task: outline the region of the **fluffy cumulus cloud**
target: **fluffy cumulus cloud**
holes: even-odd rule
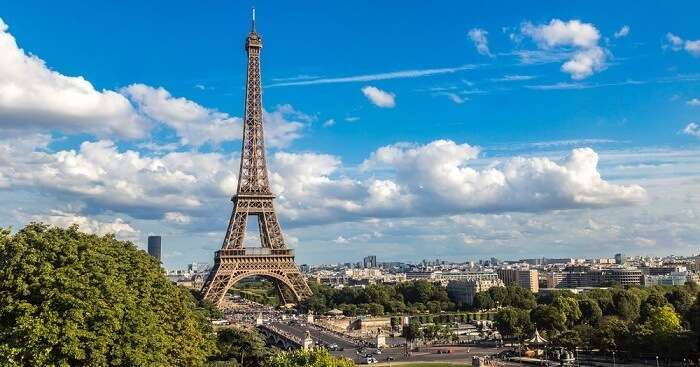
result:
[[[242,118],[233,117],[225,113],[204,107],[183,97],[173,97],[164,87],[156,88],[141,84],[134,84],[122,89],[122,93],[130,98],[138,107],[139,111],[153,120],[164,123],[175,131],[182,145],[200,146],[209,143],[216,145],[228,141],[240,139]],[[266,124],[267,141],[274,147],[284,147],[301,136],[300,132],[304,125],[303,121],[307,121],[311,118],[295,110],[289,105],[283,105],[271,112],[265,111],[263,118]]]
[[[577,80],[584,79],[606,68],[606,59],[609,52],[599,45],[600,34],[597,28],[591,23],[584,23],[579,20],[564,21],[557,19],[553,19],[547,24],[535,25],[531,23],[524,23],[521,27],[522,34],[531,38],[542,51],[567,55],[567,60],[560,66],[563,72],[570,74],[572,78]]]
[[[33,190],[43,194],[59,196],[65,200],[81,200],[87,205],[87,210],[92,212],[109,211],[126,214],[139,218],[177,218],[165,216],[166,212],[186,211],[195,212],[202,209],[203,203],[207,198],[231,193],[235,187],[235,171],[238,167],[238,160],[215,153],[172,152],[159,157],[144,156],[134,150],[119,151],[112,141],[103,140],[92,142],[83,142],[78,150],[64,150],[48,153],[43,146],[0,141],[0,187]]]
[[[468,162],[477,157],[478,149],[466,144],[457,144],[451,141],[440,140],[421,146],[390,146],[379,149],[363,164],[365,168],[388,168],[396,173],[396,181],[415,198],[416,204],[424,210],[439,207],[453,212],[466,211],[488,212],[495,211],[534,211],[631,204],[645,202],[646,191],[638,185],[623,186],[612,184],[602,179],[597,169],[598,155],[589,148],[573,150],[569,156],[558,163],[546,158],[527,158],[517,157],[479,171],[468,166]]]
[[[384,108],[391,108],[395,107],[395,96],[394,94],[380,89],[373,86],[364,86],[361,90],[364,95],[374,104],[379,107]]]
[[[361,218],[388,217],[406,217],[468,212],[537,212],[558,209],[627,205],[645,202],[646,191],[638,185],[617,185],[604,180],[597,169],[598,157],[592,149],[577,149],[559,162],[544,158],[512,158],[479,170],[469,165],[479,156],[479,148],[446,140],[438,140],[425,145],[395,144],[376,149],[362,164],[360,172],[348,177],[349,167],[344,167],[339,158],[323,154],[278,152],[270,156],[271,180],[281,215],[287,220],[300,225],[312,222],[339,222]],[[86,211],[124,213],[134,218],[161,219],[175,225],[188,225],[207,218],[212,207],[223,207],[236,186],[237,157],[215,153],[173,152],[157,157],[148,157],[133,151],[119,151],[111,141],[84,142],[78,151],[68,150],[50,152],[27,145],[0,142],[0,185],[7,189],[35,190],[47,195],[55,194],[66,200],[77,200],[85,203]]]
[[[134,109],[127,99],[117,92],[108,90],[97,91],[90,82],[80,76],[67,76],[50,69],[43,60],[36,56],[29,54],[19,47],[15,39],[8,31],[8,27],[0,18],[0,128],[7,130],[60,130],[71,133],[90,133],[99,136],[114,136],[122,138],[140,138],[146,136],[149,128],[145,120]]]
[[[241,119],[231,117],[224,113],[206,108],[188,99],[173,97],[164,87],[156,88],[141,84],[134,84],[122,89],[122,93],[127,96],[137,105],[140,112],[157,121],[164,123],[174,129],[182,145],[200,146],[208,142],[216,144],[231,140],[240,139],[241,125]]]
[[[689,123],[682,131],[682,133],[689,135],[694,136],[700,139],[700,127],[698,124],[694,123]]]
[[[479,54],[488,56],[493,57],[490,51],[488,44],[488,40],[487,38],[488,32],[482,29],[478,28],[472,28],[468,33],[469,38],[473,42],[476,49]]]
[[[87,233],[100,235],[111,234],[115,234],[119,239],[128,240],[134,240],[139,236],[139,231],[135,229],[127,222],[120,218],[115,218],[114,220],[105,222],[89,218],[79,214],[57,210],[50,210],[49,213],[42,215],[36,215],[31,218],[32,221],[37,221],[49,224],[54,226],[66,228],[76,224],[83,231]]]
[[[700,106],[700,99],[698,98],[693,98],[685,102],[690,106]]]
[[[683,50],[696,57],[700,57],[700,39],[696,40],[685,40],[680,37],[670,32],[666,34],[667,44],[663,47],[669,48],[674,51],[683,51]]]

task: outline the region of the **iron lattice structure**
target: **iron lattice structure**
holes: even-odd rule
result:
[[[255,29],[255,18],[253,14],[252,29],[247,38],[245,47],[248,59],[246,92],[241,161],[237,191],[232,198],[234,205],[227,231],[221,250],[215,252],[215,263],[202,289],[203,297],[220,307],[224,296],[231,287],[243,278],[254,276],[262,276],[275,282],[283,303],[291,301],[299,301],[311,295],[311,291],[295,263],[293,250],[287,248],[275,211],[273,203],[274,196],[269,184],[265,153],[261,88],[260,57],[262,39]],[[245,248],[244,243],[247,220],[251,215],[257,216],[261,244],[261,248]]]

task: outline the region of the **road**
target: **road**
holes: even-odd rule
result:
[[[291,324],[286,322],[276,321],[278,322],[272,322],[271,325],[291,334],[303,339],[305,336],[306,329],[310,332],[312,339],[317,342],[327,345],[336,344],[341,348],[346,349],[353,349],[357,347],[354,343],[325,331],[320,330],[316,328],[307,326],[303,323],[295,323]]]
[[[361,347],[345,339],[328,332],[310,326],[303,322],[274,321],[271,325],[300,338],[304,337],[307,329],[315,341],[325,345],[337,344],[343,350],[331,352],[335,355],[351,359],[358,364],[363,364],[367,361],[365,355],[370,354],[380,362],[384,363],[388,361],[403,362],[409,361],[414,362],[435,362],[442,361],[471,363],[472,356],[488,356],[499,352],[507,348],[453,346],[447,347],[424,347],[407,355],[404,347],[383,348],[378,352],[376,348]]]

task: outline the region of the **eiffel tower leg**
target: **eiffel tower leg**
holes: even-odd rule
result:
[[[248,215],[248,212],[236,205],[232,214],[222,248],[227,249],[238,249],[243,248]]]
[[[235,263],[224,263],[226,264],[217,263],[211,271],[206,282],[205,283],[203,289],[203,298],[220,307],[220,305],[226,293],[232,285],[231,282],[235,273],[237,266]]]
[[[272,249],[281,249],[286,248],[286,246],[278,220],[274,211],[263,212],[259,221],[261,228],[260,235],[264,238],[263,245]]]
[[[287,296],[285,295],[286,291],[281,283],[281,282],[275,280],[274,282],[276,286],[280,299],[281,305],[286,305],[288,302]]]

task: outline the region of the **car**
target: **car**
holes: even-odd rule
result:
[[[365,354],[364,357],[367,358],[372,358],[373,356],[372,354],[368,353],[369,354]]]
[[[394,359],[395,358],[391,356],[387,356],[386,359],[386,361],[393,361]]]
[[[366,364],[373,364],[378,363],[378,360],[372,357],[367,357],[366,360]]]
[[[379,349],[377,349],[376,352],[376,354],[381,355],[382,353],[383,352]]]

